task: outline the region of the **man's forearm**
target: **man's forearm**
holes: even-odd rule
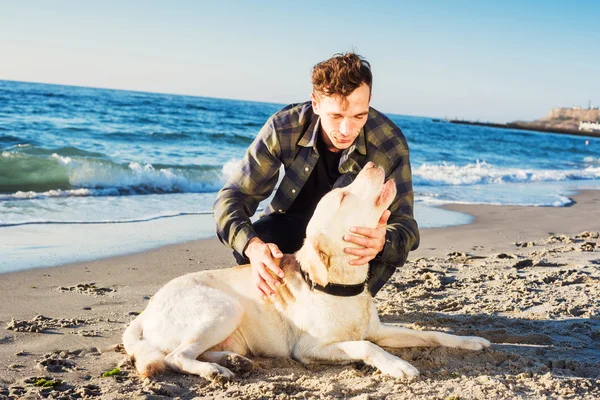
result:
[[[249,213],[256,211],[252,204],[245,204],[242,199],[238,199],[234,190],[223,189],[218,195],[214,207],[214,213],[217,224],[217,236],[224,244],[242,254],[247,244],[252,238],[257,236],[252,227]]]
[[[413,218],[407,217],[401,217],[389,222],[386,231],[386,242],[383,250],[377,258],[386,263],[394,265],[401,265],[405,263],[409,252],[418,248],[420,241],[420,237],[417,223]]]

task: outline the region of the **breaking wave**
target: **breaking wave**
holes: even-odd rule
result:
[[[600,179],[600,166],[591,165],[582,169],[560,170],[544,170],[513,168],[504,168],[496,167],[483,161],[477,161],[476,163],[459,166],[445,163],[441,164],[423,164],[413,170],[413,181],[414,185],[430,186],[453,185],[469,185],[515,183],[579,180],[594,179]]]

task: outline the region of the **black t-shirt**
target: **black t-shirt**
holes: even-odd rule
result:
[[[338,169],[342,151],[338,152],[333,152],[329,151],[323,139],[318,134],[317,141],[317,150],[319,154],[319,158],[312,172],[298,195],[286,213],[293,215],[303,217],[307,219],[311,218],[318,203],[323,196],[331,190],[335,182],[341,175]]]

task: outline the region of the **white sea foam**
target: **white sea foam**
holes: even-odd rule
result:
[[[131,162],[127,164],[119,164],[110,160],[73,156],[64,156],[54,153],[50,156],[42,157],[14,152],[5,151],[0,154],[6,159],[15,159],[19,162],[18,167],[6,170],[9,180],[24,182],[24,188],[19,192],[7,196],[13,199],[21,199],[47,197],[94,196],[124,194],[190,192],[190,193],[215,192],[221,187],[226,176],[229,172],[226,168],[222,170],[217,166],[204,165],[179,167],[161,166],[159,169],[148,163]],[[46,181],[50,185],[58,183],[57,189],[41,193],[28,191],[27,185],[43,185]],[[87,191],[67,190],[58,190],[67,185],[77,188],[88,189]],[[34,167],[36,171],[35,178],[30,180],[29,172]],[[1,195],[0,199],[6,199],[7,195]],[[235,165],[233,159],[230,165]]]
[[[582,160],[586,163],[593,164],[600,164],[600,157],[596,158],[595,158],[591,156],[587,156]]]
[[[76,196],[80,197],[93,195],[93,191],[89,189],[84,189],[64,190],[58,189],[56,190],[50,190],[45,192],[23,191],[19,191],[13,194],[7,195],[0,195],[0,200],[13,199],[31,199],[36,198],[59,197],[65,197]]]
[[[57,154],[58,153],[54,153],[50,156],[57,161],[62,165],[66,165],[70,164],[72,160],[70,157],[66,156],[62,156]]]
[[[496,201],[483,199],[473,200],[443,199],[436,196],[422,195],[415,196],[415,201],[434,206],[453,204],[475,205],[479,204],[505,206],[522,206],[545,207],[562,207],[574,203],[568,196],[561,195],[544,196],[541,200],[528,201],[530,200],[516,197],[513,201],[508,200],[504,201]]]
[[[20,156],[20,154],[18,153],[13,152],[3,151],[1,155],[6,158],[15,158]]]
[[[241,159],[234,158],[226,162],[223,166],[221,171],[225,179],[228,179],[238,167],[241,162]]]
[[[519,182],[533,182],[596,179],[600,179],[600,167],[590,166],[586,168],[577,170],[542,170],[511,168],[499,168],[482,161],[478,161],[474,164],[459,166],[445,163],[441,164],[424,164],[413,170],[413,180],[416,185],[465,185],[488,184],[497,184]]]

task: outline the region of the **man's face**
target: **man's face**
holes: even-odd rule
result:
[[[351,146],[367,121],[371,96],[368,85],[362,84],[344,99],[338,96],[329,97],[324,95],[318,97],[313,93],[311,93],[312,106],[315,113],[321,117],[321,134],[329,150],[333,152],[339,152]]]

